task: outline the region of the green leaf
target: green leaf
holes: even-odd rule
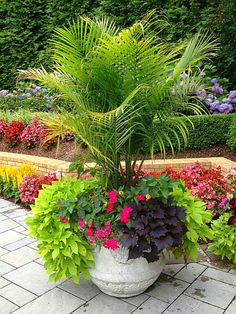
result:
[[[90,280],[90,274],[87,269],[83,268],[82,267],[81,272],[82,274],[84,279],[86,280]]]
[[[72,275],[76,276],[77,274],[77,268],[74,263],[73,261],[69,261],[68,265],[68,269],[71,275]]]
[[[82,245],[80,244],[78,247],[78,251],[81,255],[85,257],[86,255],[86,248]]]
[[[60,253],[60,252],[59,248],[55,248],[52,253],[52,257],[54,261],[56,258]]]
[[[71,248],[73,253],[78,254],[78,246],[76,242],[72,242],[71,244],[70,242],[70,246]]]

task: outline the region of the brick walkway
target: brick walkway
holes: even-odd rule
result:
[[[16,313],[20,314],[67,314],[71,313],[100,314],[127,314],[131,313],[140,314],[176,313],[218,314],[222,313],[231,314],[236,314],[236,274],[226,269],[217,269],[207,262],[191,263],[186,267],[182,264],[167,265],[162,274],[154,285],[142,295],[126,299],[120,299],[104,295],[90,281],[82,281],[78,287],[69,280],[59,283],[49,283],[40,259],[36,254],[36,242],[28,236],[24,220],[27,215],[26,211],[7,201],[0,199],[0,314]]]

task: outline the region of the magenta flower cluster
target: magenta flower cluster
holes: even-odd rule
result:
[[[22,202],[28,205],[30,204],[34,204],[35,200],[38,196],[39,192],[43,187],[43,184],[50,185],[51,185],[53,181],[57,181],[58,180],[56,174],[57,173],[51,173],[43,176],[39,176],[35,174],[28,176],[25,177],[19,189],[20,193],[20,198]]]

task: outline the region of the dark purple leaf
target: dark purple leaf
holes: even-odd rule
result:
[[[148,224],[148,217],[146,214],[145,216],[143,215],[142,214],[141,219],[145,226]]]
[[[160,208],[159,209],[157,208],[155,209],[153,209],[150,213],[150,214],[153,218],[162,219],[164,218],[164,210]]]
[[[166,207],[166,209],[165,209],[167,214],[171,216],[175,216],[176,214],[176,207],[174,206],[168,206],[170,207]]]
[[[158,250],[160,251],[168,247],[171,247],[173,244],[173,238],[169,235],[168,235],[157,239],[155,239],[155,243],[157,247]]]
[[[165,221],[166,224],[174,226],[178,225],[179,222],[177,218],[175,217],[169,217],[171,218],[166,218]]]
[[[143,256],[143,251],[139,249],[140,248],[136,246],[134,247],[129,249],[129,253],[128,260],[131,259],[135,259]]]
[[[145,237],[140,237],[140,239],[138,241],[137,247],[138,246],[140,250],[144,251],[150,249],[150,245],[146,239]]]
[[[155,227],[160,226],[164,225],[164,222],[162,220],[152,220],[149,224],[152,229],[157,228]]]
[[[154,262],[159,260],[159,254],[155,253],[151,251],[152,252],[144,252],[144,259],[145,257],[148,263]]]
[[[170,228],[169,230],[172,234],[176,234],[181,233],[182,234],[183,233],[183,229],[181,225],[179,223],[178,225]]]
[[[176,213],[176,217],[177,216],[179,220],[184,220],[185,216],[185,211],[183,207],[177,207]]]
[[[122,245],[125,247],[133,247],[137,244],[138,238],[136,236],[129,234],[123,234],[122,237]]]
[[[132,222],[131,226],[135,229],[137,230],[141,230],[144,229],[145,226],[144,225],[142,221],[138,218],[133,221]]]
[[[150,230],[150,229],[148,226],[147,228],[140,230],[138,230],[136,231],[139,236],[144,236],[148,234]]]
[[[150,235],[155,238],[159,238],[163,236],[165,236],[168,231],[164,226],[160,226],[158,227],[157,227],[153,230],[151,230]]]

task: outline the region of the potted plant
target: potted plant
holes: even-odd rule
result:
[[[54,182],[40,191],[39,196],[32,208],[33,216],[27,219],[30,234],[38,240],[38,251],[45,261],[44,266],[51,275],[49,279],[54,280],[71,277],[78,283],[80,272],[86,279],[90,278],[89,273],[93,282],[104,292],[111,295],[123,297],[129,297],[143,292],[157,279],[165,264],[162,252],[166,250],[171,250],[178,256],[183,254],[186,259],[190,256],[196,260],[198,255],[198,241],[200,237],[204,239],[213,237],[210,228],[205,224],[211,220],[211,212],[205,210],[205,203],[191,195],[180,180],[174,180],[166,175],[161,175],[156,178],[151,174],[146,174],[137,181],[137,185],[129,188],[122,186],[117,190],[107,190],[104,186],[104,180],[92,178],[84,179],[69,178]]]
[[[149,147],[152,156],[156,144],[165,153],[166,145],[173,150],[173,139],[179,146],[187,141],[188,126],[177,118],[190,110],[197,114],[201,107],[190,105],[190,99],[201,83],[201,74],[198,69],[199,62],[214,54],[217,46],[210,36],[198,34],[190,41],[174,47],[162,42],[153,31],[154,27],[161,24],[152,12],[126,30],[121,30],[110,20],[105,18],[92,20],[82,17],[65,28],[58,28],[52,41],[55,65],[53,71],[49,73],[43,68],[34,70],[20,71],[20,76],[38,80],[59,90],[64,98],[74,102],[69,112],[61,107],[61,114],[46,121],[51,134],[58,135],[66,130],[73,131],[77,138],[87,146],[92,158],[98,166],[95,178],[86,179],[73,179],[57,182],[41,191],[33,209],[34,216],[28,220],[31,234],[39,240],[38,248],[45,261],[45,267],[51,275],[51,279],[57,280],[71,276],[77,283],[79,272],[89,279],[89,270],[94,281],[104,281],[94,273],[98,268],[99,258],[93,247],[93,239],[97,249],[101,245],[111,251],[101,250],[109,256],[117,256],[117,247],[122,248],[123,257],[117,259],[126,265],[136,258],[147,261],[146,266],[150,266],[159,259],[159,265],[163,265],[161,253],[166,248],[174,248],[176,253],[197,257],[197,238],[212,235],[205,223],[211,218],[204,210],[204,203],[192,196],[179,181],[172,181],[167,176],[156,178],[142,175],[142,166],[147,154],[144,147]],[[105,292],[115,295],[130,296],[141,292],[147,287],[141,284],[138,290],[118,288]],[[108,238],[93,238],[93,234],[100,230],[110,233]],[[151,271],[146,281],[150,284],[156,279],[161,270],[155,272]],[[146,231],[141,231],[141,224],[145,224]],[[95,271],[91,269],[95,256]],[[101,266],[106,272],[106,264]],[[167,237],[161,242],[160,237]]]

